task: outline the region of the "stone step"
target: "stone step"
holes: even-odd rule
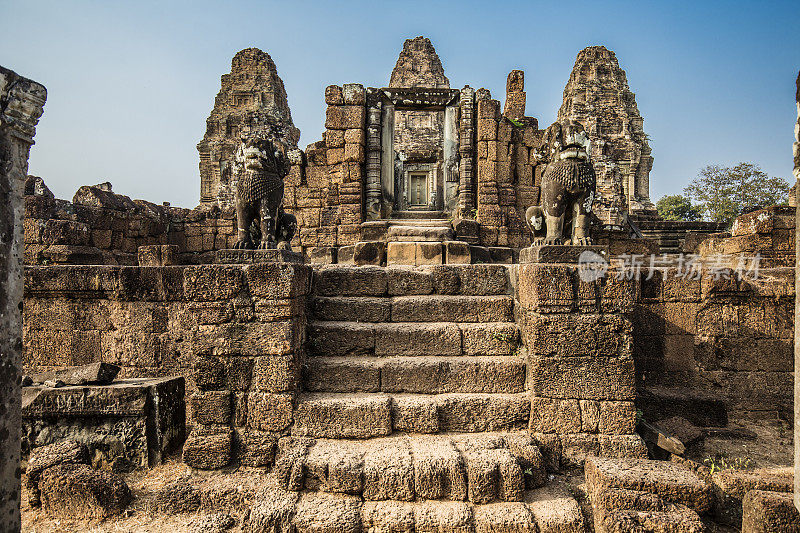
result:
[[[517,326],[512,322],[465,323],[441,322],[424,323],[416,322],[376,323],[325,321],[315,321],[308,324],[307,333],[309,353],[314,356],[372,355],[377,356],[423,356],[440,355],[445,356],[472,355],[505,355],[516,354],[520,346]]]
[[[391,218],[387,221],[389,225],[398,224],[403,224],[416,222],[427,223],[437,223],[451,225],[447,212],[443,211],[413,210],[414,211],[409,210],[407,211],[394,211]]]
[[[453,393],[428,395],[420,394],[380,393],[303,393],[298,397],[291,434],[300,437],[344,439],[388,436],[394,431],[419,433],[509,431],[519,431],[527,428],[530,414],[530,402],[528,393]]]
[[[392,436],[357,441],[285,437],[279,440],[274,471],[279,487],[290,490],[309,490],[360,495],[366,500],[398,500],[443,499],[481,503],[496,501],[522,501],[525,489],[542,486],[547,478],[544,459],[535,440],[524,432],[512,433],[425,435],[396,434]]]
[[[417,295],[419,296],[397,296],[389,298],[361,297],[316,297],[312,299],[312,309],[316,318],[320,320],[363,322],[513,322],[514,318],[513,314],[514,302],[512,296]]]
[[[509,293],[508,269],[502,265],[477,264],[473,265],[446,265],[415,267],[389,267],[367,266],[362,267],[330,265],[315,268],[313,278],[313,289],[315,294],[321,296],[372,296],[433,294],[482,296],[491,295],[503,295]]]
[[[452,229],[448,226],[428,225],[418,224],[412,225],[407,224],[403,225],[390,225],[387,232],[387,237],[388,241],[408,242],[440,242],[453,240],[455,235]]]
[[[385,532],[513,533],[583,533],[588,531],[579,504],[560,480],[556,480],[541,488],[523,492],[523,501],[480,504],[460,501],[426,500],[411,502],[394,499],[364,501],[356,495],[319,492],[300,493],[269,485],[258,495],[244,524],[244,531],[259,531],[346,532],[354,531]]]
[[[314,392],[375,392],[432,394],[455,393],[516,393],[525,391],[526,368],[524,358],[511,356],[443,357],[374,357],[347,356],[343,357],[316,357],[308,359],[303,382],[305,389]]]

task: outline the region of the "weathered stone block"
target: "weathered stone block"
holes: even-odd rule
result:
[[[436,296],[427,296],[399,296],[392,299],[392,321],[401,322],[511,322],[513,318],[513,299],[509,296]]]
[[[463,323],[459,324],[462,334],[462,352],[467,355],[516,355],[520,344],[519,333],[515,324],[511,323],[495,323],[489,324],[473,323]]]
[[[354,496],[337,494],[317,493],[312,492],[301,496],[298,502],[294,519],[294,525],[299,533],[322,533],[336,531],[361,531],[361,500]]]
[[[643,459],[604,459],[593,457],[586,460],[585,467],[586,477],[589,490],[596,493],[606,488],[641,490],[654,493],[667,502],[685,505],[700,514],[710,511],[713,501],[713,492],[710,486],[686,466],[681,464]]]
[[[94,470],[86,464],[61,464],[49,468],[42,473],[39,485],[41,493],[43,511],[52,516],[85,519],[105,518],[120,514],[132,499],[130,488],[121,477],[111,472]]]
[[[442,244],[437,242],[416,242],[416,265],[440,265],[444,263],[443,250]]]
[[[345,397],[313,394],[315,395],[306,395],[299,400],[294,415],[295,423],[291,432],[296,435],[323,438],[366,438],[391,434],[391,402],[389,397],[384,395],[350,396]]]
[[[364,105],[366,102],[366,91],[362,84],[351,83],[342,85],[342,90],[344,102],[345,105]]]
[[[526,393],[516,394],[476,394],[445,394],[437,396],[439,416],[440,431],[470,432],[493,431],[506,431],[521,430],[527,427],[530,411],[530,402]]]
[[[296,389],[300,378],[300,371],[298,363],[294,354],[279,356],[264,356],[255,358],[252,380],[252,386],[254,391],[279,393],[280,392],[291,392]]]
[[[792,531],[800,531],[800,514],[794,505],[791,493],[786,493],[755,490],[746,493],[743,503],[742,533],[780,533]]]
[[[231,393],[228,391],[208,391],[206,392],[196,392],[190,398],[190,403],[194,421],[202,425],[225,424],[230,423],[231,417]]]
[[[276,394],[265,392],[253,392],[248,395],[247,411],[248,427],[259,430],[268,431],[282,431],[288,428],[292,424],[293,395],[289,394]]]
[[[340,105],[344,104],[343,92],[341,86],[331,85],[325,88],[325,101],[327,105]]]
[[[233,298],[243,289],[243,279],[241,267],[220,265],[199,265],[186,267],[184,271],[184,293],[189,300],[204,301],[215,301]]]
[[[413,433],[438,433],[439,429],[439,420],[437,404],[434,398],[427,396],[397,396],[392,399],[392,412],[393,428],[397,431]]]
[[[366,452],[363,459],[364,471],[364,485],[363,496],[364,500],[389,500],[410,501],[414,500],[414,467],[410,448],[408,442],[404,439],[388,438],[372,441],[375,443]]]
[[[245,430],[237,433],[238,449],[238,457],[241,464],[245,466],[258,467],[262,467],[271,465],[274,459],[275,451],[277,445],[278,435],[274,433]]]
[[[385,269],[377,267],[328,267],[317,270],[314,274],[315,278],[314,285],[316,293],[323,296],[384,296],[387,291],[387,281]]]
[[[353,252],[353,262],[356,266],[373,265],[380,266],[383,261],[385,248],[385,244],[381,242],[359,242],[355,244]]]
[[[548,357],[541,357],[530,361],[531,388],[536,396],[555,398],[575,398],[601,400],[634,400],[636,395],[634,379],[634,367],[633,360],[629,358],[585,357],[554,358]]]
[[[330,106],[327,109],[325,127],[328,129],[339,129],[343,130],[350,129],[363,129],[365,122],[366,113],[364,106],[348,105]]]
[[[626,358],[632,356],[632,323],[622,315],[596,314],[572,314],[526,314],[526,325],[523,330],[527,337],[527,344],[533,355],[552,357],[574,357],[585,356],[618,357]]]
[[[370,353],[375,350],[375,326],[371,324],[364,324],[341,322],[316,322],[308,325],[308,344],[310,351],[314,354],[326,356],[361,354]]]
[[[413,266],[417,264],[417,247],[415,242],[389,242],[387,246],[387,265],[409,265]]]
[[[375,355],[380,356],[415,355],[460,355],[462,350],[461,335],[458,325],[454,323],[444,324],[429,323],[399,324],[385,323],[387,324],[376,324],[374,329],[375,341]]]
[[[529,428],[532,433],[581,433],[581,410],[578,400],[572,399],[560,399],[536,397],[531,397],[531,415]]]

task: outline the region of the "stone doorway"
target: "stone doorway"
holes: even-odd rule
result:
[[[414,172],[408,174],[408,187],[409,209],[424,209],[429,207],[428,182],[428,173]]]

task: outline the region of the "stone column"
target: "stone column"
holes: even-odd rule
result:
[[[0,66],[0,455],[0,531],[20,531],[20,509],[21,371],[23,274],[23,237],[22,224],[24,212],[23,195],[24,182],[27,175],[29,151],[46,98],[46,89],[41,85]]]
[[[459,150],[460,154],[459,175],[460,179],[459,190],[459,216],[464,217],[470,214],[475,207],[475,195],[473,187],[474,157],[475,152],[474,147],[474,122],[475,118],[474,113],[474,90],[466,85],[461,91],[460,104],[461,111],[460,124],[460,135]]]
[[[368,89],[367,96],[367,143],[366,166],[366,220],[376,220],[381,218],[382,214],[381,164],[381,101],[377,89]]]
[[[796,303],[794,335],[795,343],[795,381],[794,404],[795,421],[794,430],[795,464],[794,487],[794,499],[795,505],[800,511],[800,381],[797,370],[800,366],[800,339],[798,333],[800,329],[800,308],[797,303],[800,286],[800,276],[797,271],[800,267],[800,204],[797,204],[796,211],[795,252],[796,256],[795,279],[795,295]],[[795,127],[795,141],[793,145],[794,175],[796,182],[794,194],[798,196],[798,188],[800,188],[800,72],[796,82],[796,101],[798,117],[798,121]]]

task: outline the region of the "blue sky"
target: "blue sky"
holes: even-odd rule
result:
[[[322,139],[325,86],[353,82],[385,87],[404,40],[422,34],[432,39],[453,87],[487,87],[498,100],[503,98],[507,72],[517,67],[526,71],[527,111],[544,127],[555,118],[575,56],[584,46],[603,45],[615,51],[637,101],[656,158],[651,177],[651,198],[679,193],[705,164],[758,163],[767,173],[791,179],[791,146],[795,119],[794,84],[800,64],[800,31],[797,1],[593,2],[413,1],[150,2],[0,0],[0,15],[4,22],[0,38],[0,64],[43,83],[50,93],[31,154],[30,173],[42,176],[57,196],[70,199],[80,185],[111,181],[115,191],[136,198],[188,207],[196,206],[200,192],[196,144],[200,140],[223,73],[229,72],[231,57],[240,49],[254,45],[271,54],[287,89],[293,119],[302,132],[301,146]]]

